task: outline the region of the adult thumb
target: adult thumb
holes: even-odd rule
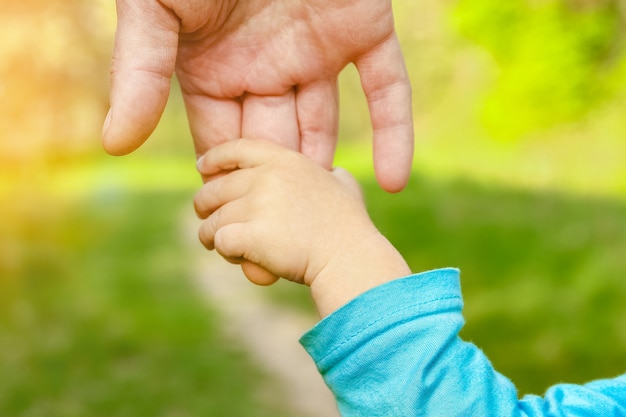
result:
[[[111,67],[111,89],[110,96],[111,108],[103,126],[102,139],[105,150],[112,155],[122,155],[131,152],[141,145],[152,133],[159,121],[168,99],[171,79],[175,65],[180,24],[175,14],[157,0],[116,0],[118,23]]]

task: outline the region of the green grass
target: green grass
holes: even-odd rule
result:
[[[241,349],[222,332],[226,326],[199,295],[190,280],[191,261],[185,251],[179,221],[182,208],[191,211],[191,193],[168,191],[141,192],[111,188],[96,193],[79,203],[62,201],[43,192],[31,200],[22,196],[11,200],[15,205],[4,207],[4,220],[19,213],[19,221],[2,221],[0,247],[11,251],[13,257],[0,258],[0,408],[0,416],[151,416],[266,416],[287,415],[280,405],[283,401],[269,378],[262,374]]]

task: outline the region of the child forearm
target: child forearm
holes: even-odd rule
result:
[[[351,240],[353,246],[348,250],[349,255],[335,259],[327,265],[311,284],[311,294],[321,319],[327,316],[360,295],[373,288],[397,278],[403,277],[411,274],[410,269],[405,261],[395,248],[372,225],[369,235],[361,239]]]

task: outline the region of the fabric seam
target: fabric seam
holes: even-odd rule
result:
[[[342,342],[336,346],[324,356],[320,358],[319,362],[325,361],[326,359],[358,336],[377,324],[382,321],[392,316],[401,312],[412,308],[419,307],[434,303],[436,302],[452,300],[461,300],[461,297],[457,295],[443,297],[427,301],[417,303],[405,306],[401,308],[391,311],[373,321],[351,336],[347,338]]]

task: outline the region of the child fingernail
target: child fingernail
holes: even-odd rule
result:
[[[197,159],[196,166],[197,170],[201,172],[202,170],[202,166],[204,158],[204,154]]]

